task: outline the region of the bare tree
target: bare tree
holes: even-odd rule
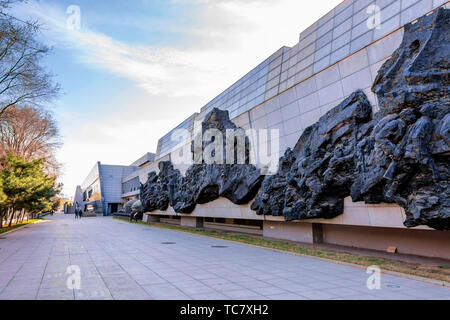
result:
[[[0,121],[0,158],[9,153],[22,157],[29,161],[40,158],[44,159],[44,166],[49,174],[55,177],[58,173],[59,165],[55,158],[55,153],[57,149],[61,144],[57,125],[51,113],[40,108],[32,107],[27,107],[21,108],[13,106],[4,111]]]
[[[4,10],[10,8],[12,4],[14,4],[19,2],[23,2],[26,0],[0,0],[0,13],[5,14],[7,13],[4,13]]]
[[[17,209],[21,211],[19,218],[23,219],[25,213],[36,213],[51,209],[52,205],[51,199],[60,192],[55,182],[59,171],[59,165],[55,158],[55,152],[60,143],[57,127],[51,114],[38,107],[57,96],[59,92],[59,85],[53,83],[53,75],[47,72],[42,65],[42,60],[49,53],[49,48],[36,40],[39,32],[39,26],[37,22],[23,21],[12,16],[7,12],[11,5],[25,0],[0,0],[0,168],[0,229],[4,218],[10,216],[9,222],[10,226]]]
[[[59,85],[53,83],[53,75],[47,72],[41,65],[42,59],[49,53],[49,48],[36,40],[39,30],[39,24],[35,22],[22,21],[11,16],[6,13],[6,9],[18,0],[0,0],[0,118],[6,109],[14,105],[21,104],[37,105],[50,100],[59,94]]]

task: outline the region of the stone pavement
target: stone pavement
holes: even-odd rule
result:
[[[0,299],[227,299],[427,299],[450,299],[450,289],[400,277],[383,274],[381,278],[381,290],[367,290],[366,281],[369,276],[363,269],[320,260],[193,235],[124,222],[107,217],[85,218],[76,221],[73,216],[56,215],[40,223],[4,236],[0,240]],[[69,276],[66,272],[68,265],[78,265],[81,271],[81,289],[68,289],[66,283]]]

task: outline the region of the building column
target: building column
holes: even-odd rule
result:
[[[146,223],[158,223],[160,222],[160,218],[157,216],[152,215],[148,214],[144,214],[143,217],[143,221]]]
[[[313,239],[313,243],[316,244],[322,244],[323,242],[323,225],[319,223],[313,223],[312,225]]]
[[[201,217],[196,217],[182,216],[180,225],[182,226],[196,228],[203,228],[203,218]]]
[[[311,223],[286,222],[282,221],[271,221],[265,220],[263,224],[263,236],[269,238],[287,240],[304,243],[313,243],[313,228]]]

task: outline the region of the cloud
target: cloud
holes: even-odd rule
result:
[[[81,64],[131,81],[139,90],[124,90],[122,101],[104,101],[104,105],[111,105],[111,110],[122,110],[102,115],[101,119],[85,110],[83,115],[77,110],[57,110],[58,117],[63,125],[64,146],[57,158],[65,165],[64,184],[66,193],[72,195],[76,185],[81,183],[97,160],[112,164],[128,164],[147,151],[156,151],[157,140],[171,129],[220,93],[284,45],[292,46],[298,42],[299,33],[338,4],[341,0],[319,0],[314,2],[293,0],[171,0],[171,4],[183,11],[179,20],[173,18],[165,20],[153,17],[151,22],[135,19],[132,15],[123,20],[121,12],[115,11],[113,3],[108,13],[93,12],[91,8],[81,7],[82,28],[78,30],[68,30],[66,23],[69,16],[57,1],[40,0],[23,4],[16,9],[22,16],[38,18],[44,25],[43,33],[46,41],[54,46],[71,49]],[[110,27],[124,28],[130,22],[129,29],[153,30],[148,25],[156,22],[158,32],[178,35],[176,43],[161,45],[130,35],[131,40],[114,38],[114,33],[107,34]],[[102,27],[91,23],[108,20],[108,24]],[[149,0],[143,0],[142,4],[150,4]],[[96,13],[100,19],[95,20]]]
[[[282,46],[296,44],[300,30],[306,27],[322,14],[324,10],[299,0],[280,0],[276,1],[262,0],[245,1],[241,0],[171,0],[175,3],[193,6],[191,19],[194,23],[166,26],[168,31],[186,35],[191,39],[189,44],[182,46],[154,46],[150,44],[135,45],[116,40],[111,37],[87,27],[88,23],[83,23],[81,30],[69,30],[65,24],[69,16],[63,9],[43,1],[26,3],[21,12],[27,12],[36,16],[48,26],[47,33],[53,41],[77,50],[81,61],[93,67],[102,69],[128,79],[151,94],[175,96],[193,95],[212,98],[247,72]],[[322,0],[324,7],[331,7],[340,0]]]
[[[76,185],[81,184],[97,160],[105,164],[129,165],[147,152],[155,152],[157,147],[158,139],[165,133],[179,124],[184,118],[183,114],[191,114],[190,110],[184,110],[185,105],[195,105],[198,99],[191,97],[172,97],[152,96],[138,90],[127,90],[106,103],[113,109],[120,108],[121,112],[115,113],[106,113],[96,117],[84,114],[80,115],[76,109],[65,109],[57,108],[55,112],[62,126],[64,146],[57,156],[58,161],[63,164],[63,174],[60,180],[64,183],[64,192],[72,197]],[[153,109],[148,106],[155,106]]]

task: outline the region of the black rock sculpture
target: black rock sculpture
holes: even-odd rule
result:
[[[396,203],[404,208],[407,216],[405,226],[410,227],[425,225],[442,230],[450,230],[450,191],[449,178],[450,136],[449,61],[450,47],[450,10],[440,9],[430,15],[420,18],[418,22],[406,25],[402,44],[381,68],[372,88],[379,98],[380,111],[372,117],[370,104],[362,92],[356,92],[321,118],[317,123],[306,129],[293,150],[289,149],[281,159],[278,174],[265,178],[261,190],[251,208],[259,214],[282,216],[287,220],[318,218],[333,218],[343,213],[343,199],[351,195],[353,201],[364,201],[368,203]]]
[[[449,182],[450,138],[450,99],[449,94],[450,40],[450,10],[440,9],[431,15],[420,18],[418,22],[406,25],[402,43],[389,60],[381,67],[372,89],[377,94],[381,111],[376,115],[374,129],[370,139],[361,140],[358,153],[358,160],[361,164],[355,172],[356,178],[352,191],[354,201],[363,200],[370,202],[377,200],[377,192],[382,191],[384,202],[395,202],[404,208],[407,216],[405,226],[410,227],[426,225],[436,229],[450,230],[450,186]]]
[[[343,213],[344,205],[344,198],[349,195],[351,186],[354,181],[355,164],[354,157],[356,147],[360,138],[370,134],[372,108],[363,91],[357,91],[339,105],[320,118],[318,122],[306,129],[297,143],[293,150],[288,149],[280,161],[278,173],[265,178],[261,191],[252,205],[252,209],[259,214],[284,216],[287,221],[317,218],[333,218]]]
[[[378,96],[380,111],[373,115],[370,103],[362,91],[355,92],[336,107],[320,118],[318,122],[306,129],[293,149],[288,149],[280,160],[278,172],[263,179],[260,170],[249,163],[249,140],[244,130],[236,127],[229,119],[228,112],[215,109],[208,114],[202,124],[202,134],[194,139],[191,150],[193,154],[194,164],[189,168],[184,176],[168,162],[159,163],[160,174],[150,173],[148,182],[141,187],[141,198],[146,211],[166,210],[170,204],[177,213],[191,213],[197,204],[207,203],[223,196],[236,204],[245,204],[256,197],[251,207],[260,215],[284,216],[286,221],[319,218],[331,219],[343,213],[345,197],[351,196],[354,201],[364,201],[368,203],[396,203],[405,209],[406,215],[405,227],[424,225],[441,230],[450,230],[450,187],[449,183],[450,131],[449,69],[450,37],[449,26],[450,10],[439,9],[432,14],[421,18],[415,23],[406,25],[402,44],[381,68],[372,89]],[[204,159],[204,151],[208,150],[214,139],[203,141],[202,137],[208,129],[216,129],[223,134],[223,148],[214,148],[212,157],[219,161],[211,163]],[[237,136],[244,136],[244,144],[235,142],[232,148],[234,155],[227,154],[226,143],[227,130],[231,130]],[[226,164],[226,158],[232,158],[237,164]],[[246,150],[239,162],[238,154],[242,155],[242,149]]]
[[[185,176],[182,176],[179,170],[175,170],[170,162],[159,162],[160,171],[158,175],[154,172],[150,173],[148,180],[141,188],[141,198],[147,211],[166,210],[169,205],[178,213],[192,213],[197,204],[204,204],[215,200],[222,196],[237,204],[246,204],[256,196],[263,178],[259,169],[249,163],[249,151],[250,143],[244,129],[236,127],[234,123],[230,121],[228,111],[213,109],[205,118],[202,124],[202,132],[194,140],[191,147],[194,163],[186,172]],[[223,154],[217,158],[215,154],[209,155],[204,152],[215,140],[215,136],[210,139],[203,139],[210,129],[216,130],[222,137],[222,147],[211,148],[212,153]],[[227,149],[227,137],[231,133],[237,138],[232,139],[232,147]],[[244,142],[239,144],[239,140]],[[212,158],[214,162],[209,161]],[[226,164],[231,162],[235,164]]]
[[[178,170],[175,171],[171,163],[162,161],[157,164],[161,173],[151,172],[148,176],[148,180],[145,184],[141,184],[140,193],[140,198],[145,211],[149,212],[153,211],[158,210],[164,211],[168,209],[169,205],[169,179],[170,175],[177,175]]]

